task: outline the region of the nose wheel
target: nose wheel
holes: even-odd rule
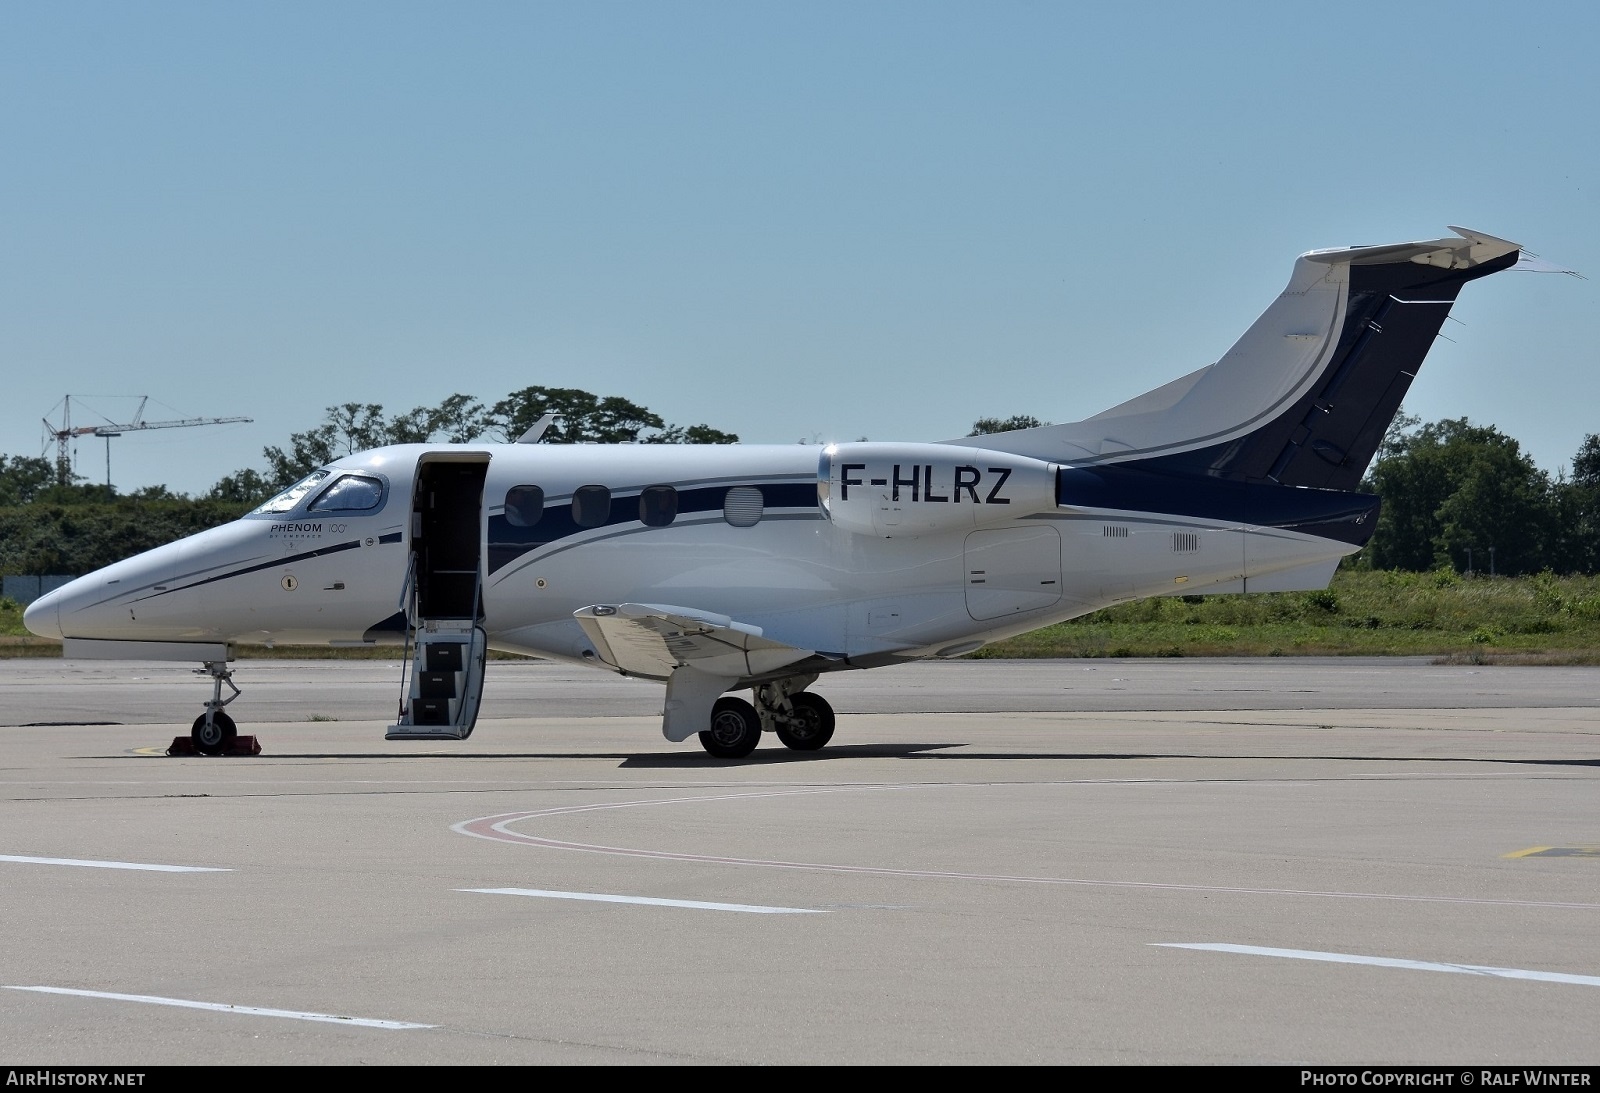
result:
[[[192,726],[191,739],[196,751],[208,755],[219,755],[230,749],[237,738],[236,724],[229,715],[219,710],[213,710],[198,717]]]
[[[222,709],[242,693],[232,681],[232,671],[225,661],[207,661],[195,674],[211,676],[214,694],[205,704],[205,712],[194,720],[189,737],[177,737],[168,751],[168,755],[197,754],[212,756],[235,754],[260,754],[260,745],[253,736],[239,737],[235,721]],[[224,699],[221,691],[225,684],[233,693]]]

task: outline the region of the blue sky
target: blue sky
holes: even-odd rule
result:
[[[705,423],[754,441],[940,439],[964,434],[978,415],[1079,419],[1217,358],[1282,289],[1295,254],[1311,248],[1434,237],[1455,223],[1510,238],[1593,279],[1507,273],[1469,286],[1406,403],[1409,412],[1497,425],[1554,472],[1599,425],[1594,318],[1600,298],[1600,6],[1579,3],[1091,4],[1043,3],[10,3],[0,13],[0,453],[39,455],[43,417],[71,393],[78,425],[125,417],[148,394],[147,419],[249,415],[253,423],[148,432],[111,441],[115,485],[200,491],[345,401],[378,402],[395,413],[463,391],[490,402],[532,383],[627,396],[679,424]],[[79,443],[80,472],[104,478],[104,441]]]

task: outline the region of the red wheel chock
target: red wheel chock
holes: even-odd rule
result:
[[[233,738],[219,756],[259,755],[262,749],[258,738],[252,735],[240,735]],[[197,756],[204,755],[195,746],[191,736],[185,735],[174,738],[166,752],[167,756]]]

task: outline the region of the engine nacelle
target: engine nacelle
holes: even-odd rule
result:
[[[819,461],[818,488],[820,506],[833,523],[854,533],[892,538],[994,527],[1056,507],[1056,466],[1033,458],[978,448],[946,445],[859,442],[826,446]]]

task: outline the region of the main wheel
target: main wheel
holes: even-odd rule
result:
[[[803,751],[818,750],[827,744],[833,734],[835,726],[835,715],[829,703],[819,695],[802,691],[789,697],[795,717],[787,724],[780,723],[776,729],[776,733],[782,743],[789,749]]]
[[[736,697],[724,697],[717,700],[713,707],[708,730],[699,733],[699,739],[706,752],[717,758],[737,759],[746,757],[757,747],[761,733],[760,718],[750,703]]]
[[[202,714],[193,724],[191,738],[197,751],[206,755],[218,755],[224,753],[237,736],[236,726],[230,716],[220,710],[213,711],[209,725],[206,714]]]

